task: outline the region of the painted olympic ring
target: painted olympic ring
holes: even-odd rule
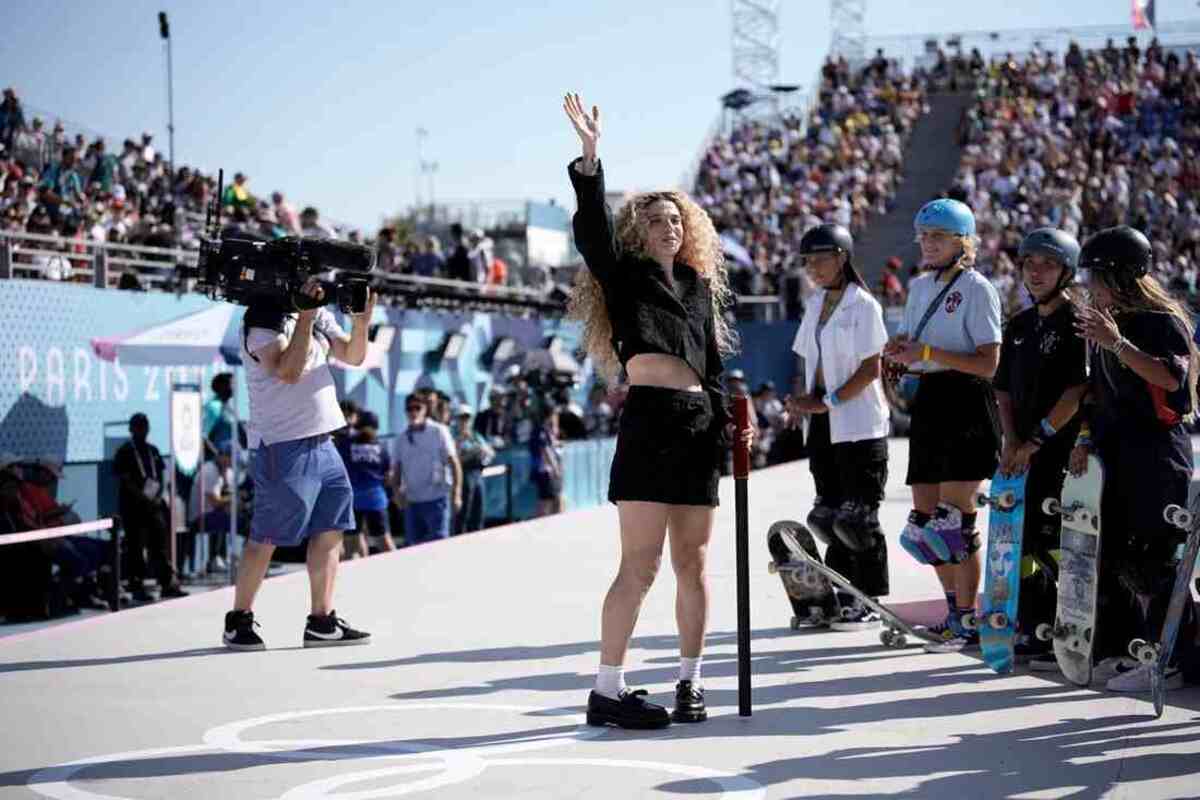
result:
[[[426,710],[512,712],[526,714],[546,713],[544,708],[514,705],[419,703],[322,709],[282,713],[241,720],[212,728],[202,736],[203,744],[146,749],[85,758],[41,769],[29,778],[27,786],[40,795],[58,800],[132,800],[125,797],[103,794],[72,786],[70,780],[83,769],[127,761],[147,760],[162,757],[221,751],[288,761],[325,761],[376,758],[414,762],[336,775],[295,786],[280,795],[280,800],[367,800],[402,796],[469,781],[491,767],[566,766],[634,768],[711,781],[725,795],[733,792],[746,800],[765,799],[765,788],[750,778],[707,767],[621,759],[498,757],[596,739],[609,730],[582,726],[582,713],[563,713],[555,716],[576,721],[576,729],[556,732],[547,735],[525,734],[515,741],[460,748],[447,748],[421,742],[315,739],[269,740],[243,740],[243,733],[270,724],[333,715]],[[336,791],[342,787],[397,776],[436,771],[440,773],[418,780],[355,792]],[[337,752],[313,752],[337,747]]]

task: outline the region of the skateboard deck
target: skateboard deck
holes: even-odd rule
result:
[[[772,559],[768,566],[769,572],[779,574],[794,613],[791,622],[792,630],[826,625],[833,619],[836,612],[836,601],[831,583],[827,577],[812,569],[809,563],[796,557],[783,540],[781,531],[786,528],[797,531],[796,544],[812,559],[821,564],[819,552],[812,534],[797,523],[782,521],[772,525],[768,532],[767,543]]]
[[[986,663],[997,673],[1004,674],[1011,672],[1013,667],[1021,571],[1022,546],[1025,511],[1025,493],[1027,473],[1009,476],[997,472],[992,481],[989,495],[978,495],[977,502],[990,508],[988,526],[987,553],[984,594],[980,614],[970,621],[979,632],[982,655]]]
[[[1162,715],[1165,703],[1165,673],[1176,642],[1184,608],[1191,592],[1190,581],[1197,556],[1200,551],[1200,502],[1196,502],[1190,512],[1177,505],[1169,505],[1163,512],[1167,522],[1188,532],[1176,570],[1176,577],[1158,643],[1151,643],[1138,639],[1130,643],[1129,653],[1141,663],[1151,665],[1151,693],[1156,718]]]
[[[840,590],[852,595],[882,617],[884,628],[880,633],[880,640],[885,646],[899,648],[907,647],[909,636],[928,642],[941,642],[940,638],[917,629],[886,606],[862,592],[843,576],[809,553],[801,544],[805,539],[812,541],[812,535],[803,524],[792,521],[781,521],[772,525],[771,531],[778,533],[782,542],[794,559],[805,562]]]
[[[1068,679],[1080,686],[1090,685],[1093,667],[1092,652],[1097,622],[1096,611],[1101,528],[1100,503],[1103,480],[1103,468],[1098,458],[1088,455],[1087,470],[1082,476],[1066,475],[1060,502],[1048,497],[1043,506],[1046,513],[1059,514],[1062,520],[1057,610],[1054,625],[1041,625],[1037,632],[1039,638],[1052,640],[1057,662]]]

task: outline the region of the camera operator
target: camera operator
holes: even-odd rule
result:
[[[255,496],[253,517],[237,579],[234,609],[226,614],[223,642],[234,650],[263,650],[265,644],[256,632],[252,605],[277,545],[296,545],[307,539],[307,564],[311,593],[311,611],[302,636],[305,648],[368,643],[371,635],[351,628],[331,607],[344,530],[355,529],[352,487],[344,464],[329,435],[346,425],[327,360],[331,355],[347,365],[360,365],[366,356],[369,323],[376,299],[370,292],[363,313],[353,315],[352,331],[348,336],[325,307],[290,312],[279,301],[261,301],[248,306],[243,324],[243,361],[249,393],[249,443],[254,452],[252,468]],[[316,277],[306,281],[301,292],[319,303],[326,296]]]

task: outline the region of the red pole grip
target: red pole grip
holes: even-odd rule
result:
[[[746,431],[750,430],[750,417],[751,411],[750,398],[745,394],[733,396],[733,408],[736,434],[733,444],[734,466],[733,470],[735,479],[743,479],[748,478],[750,470],[750,449],[744,442],[743,438]]]

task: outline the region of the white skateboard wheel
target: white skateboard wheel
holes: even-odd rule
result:
[[[1046,498],[1042,504],[1043,513],[1056,515],[1062,513],[1062,507],[1060,502],[1054,498]]]
[[[1035,630],[1035,634],[1036,638],[1042,641],[1050,641],[1053,637],[1054,631],[1053,626],[1048,623],[1040,623]]]
[[[995,612],[989,616],[989,623],[993,629],[1002,629],[1008,626],[1008,618],[1006,613],[1002,612]]]

